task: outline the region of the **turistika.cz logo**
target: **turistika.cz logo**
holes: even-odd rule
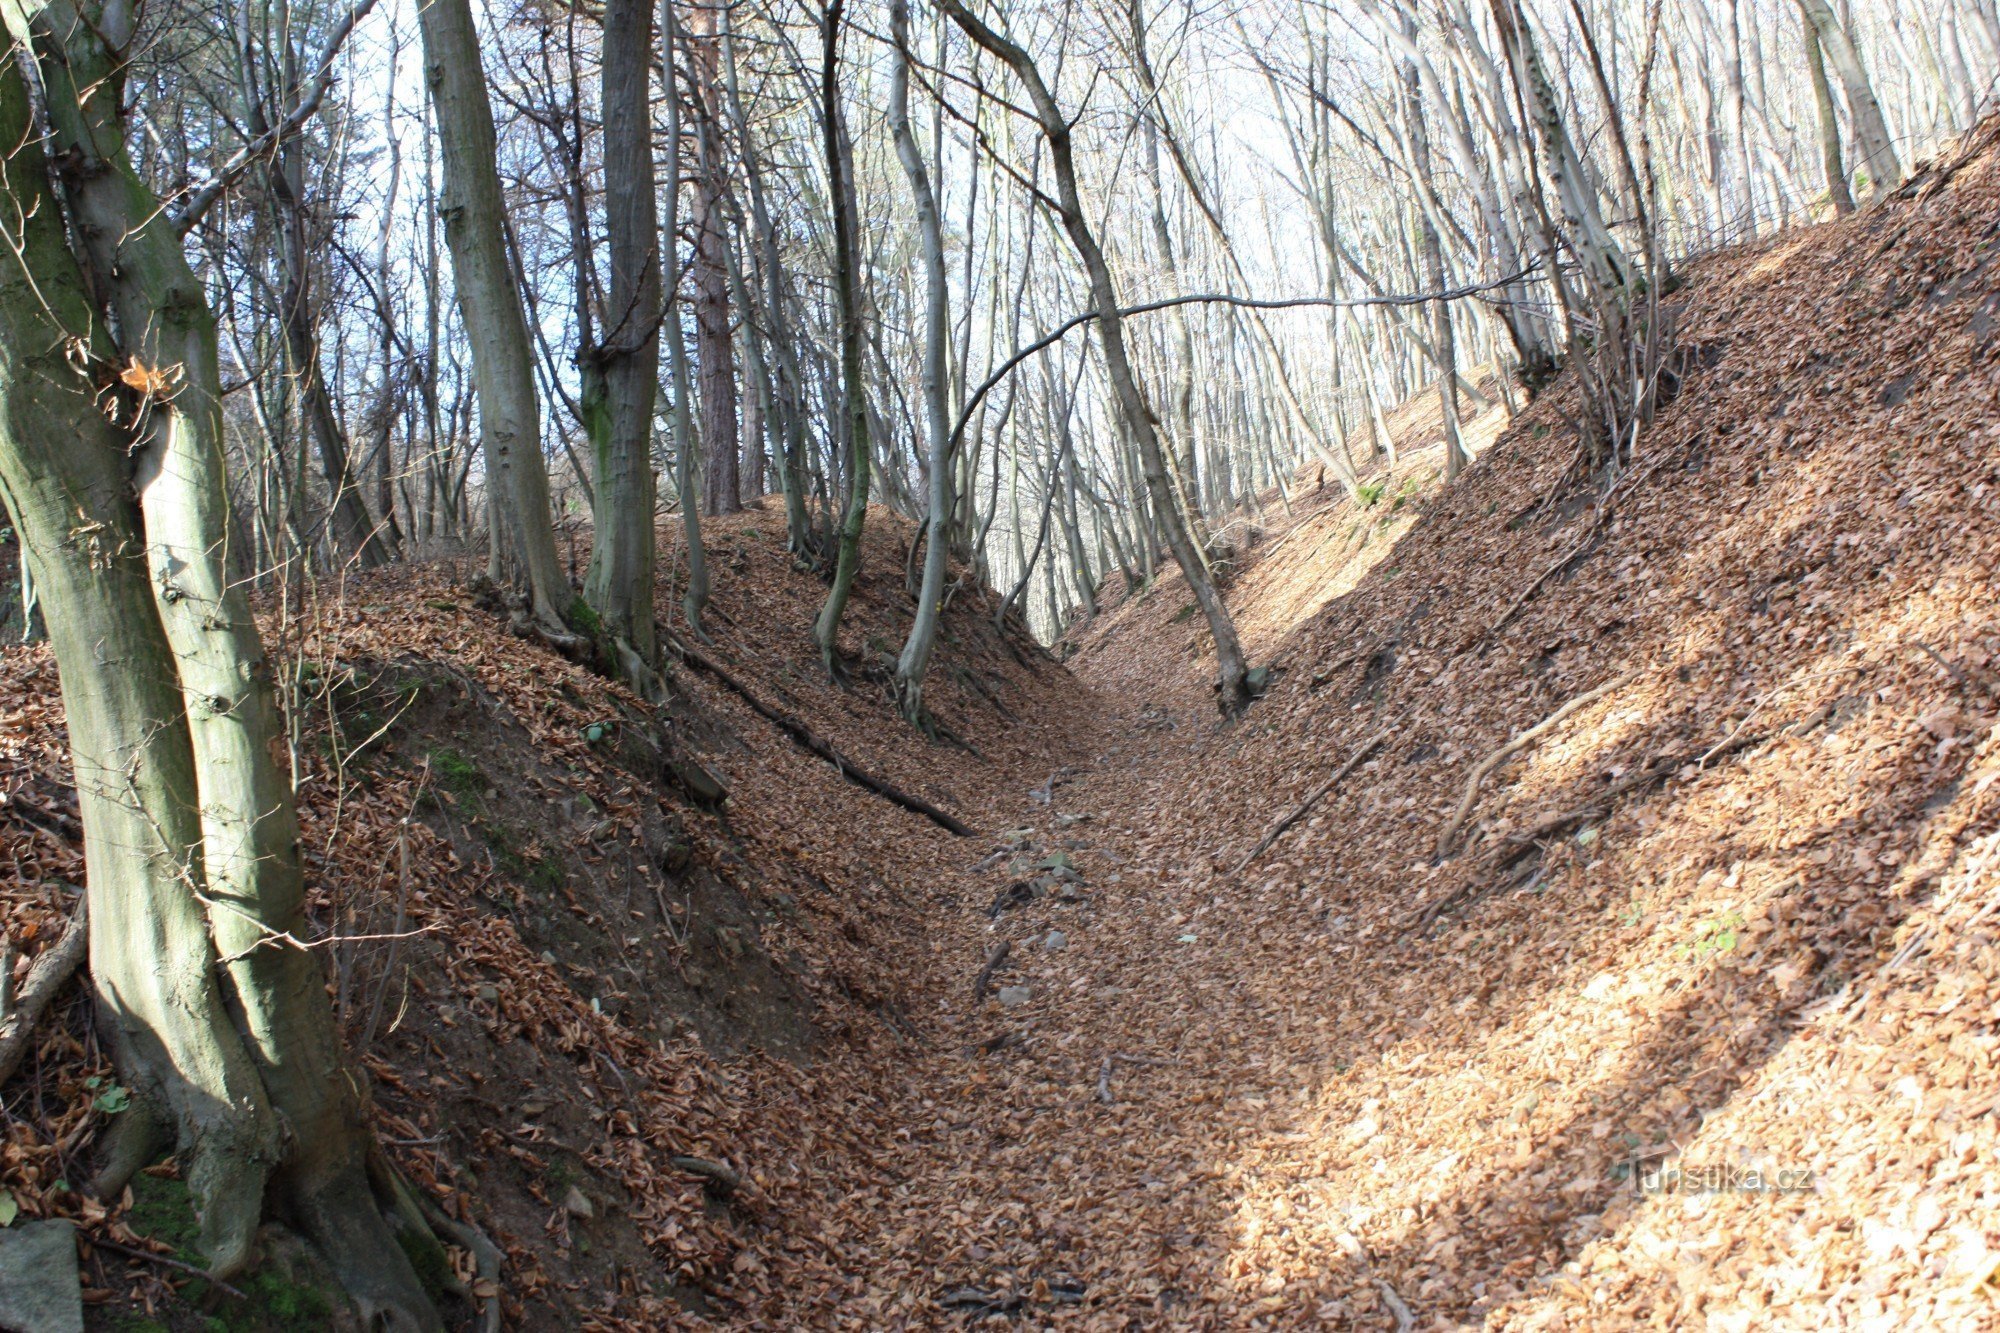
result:
[[[1644,1195],[1777,1194],[1816,1192],[1818,1187],[1814,1168],[1794,1167],[1770,1169],[1724,1165],[1690,1166],[1656,1161],[1649,1163],[1642,1160],[1630,1163],[1629,1175],[1639,1193]]]

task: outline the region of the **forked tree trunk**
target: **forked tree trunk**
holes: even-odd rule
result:
[[[620,676],[646,697],[663,697],[653,605],[656,483],[650,448],[658,380],[661,271],[651,116],[652,0],[608,0],[604,13],[602,75],[604,138],[605,225],[609,243],[610,270],[601,344],[587,351],[603,387],[602,430],[595,432],[595,495],[592,556],[584,591],[600,647]]]
[[[311,1240],[365,1316],[393,1328],[437,1328],[437,1318],[387,1225],[366,1171],[370,1143],[352,1077],[342,1066],[320,964],[302,945],[303,889],[296,820],[272,678],[243,591],[230,579],[215,324],[165,211],[131,166],[120,121],[122,47],[133,35],[124,12],[81,13],[62,0],[19,22],[15,39],[32,44],[46,98],[50,143],[63,167],[68,220],[121,331],[126,381],[140,398],[125,428],[112,428],[70,352],[69,335],[104,325],[82,297],[84,286],[33,143],[18,66],[0,73],[0,139],[17,146],[7,168],[8,195],[27,222],[21,250],[7,249],[0,367],[8,378],[0,469],[41,578],[61,599],[51,619],[70,717],[93,895],[93,970],[119,1028],[119,1056],[140,1094],[99,1185],[113,1191],[160,1146],[176,1145],[199,1210],[208,1262],[225,1273],[246,1265],[267,1201]],[[232,1003],[225,1003],[216,964],[228,973]]]
[[[946,342],[949,322],[948,293],[941,224],[935,194],[908,120],[908,0],[890,0],[890,28],[893,47],[889,115],[897,153],[912,190],[926,283],[923,337],[922,403],[928,456],[929,486],[926,550],[914,621],[894,672],[902,715],[914,725],[923,721],[922,686],[936,637],[951,546],[951,523],[955,502],[950,450],[951,426],[946,383]]]
[[[1857,50],[1826,0],[1797,0],[1800,12],[1841,81],[1848,105],[1860,169],[1867,174],[1870,197],[1879,197],[1901,185],[1902,170],[1889,135],[1883,114]]]
[[[1049,146],[1057,180],[1060,217],[1088,275],[1106,367],[1123,424],[1136,444],[1156,520],[1210,627],[1218,662],[1218,705],[1226,717],[1238,715],[1253,698],[1247,665],[1231,617],[1180,516],[1152,413],[1134,375],[1126,346],[1117,295],[1108,264],[1084,213],[1074,166],[1070,127],[1027,51],[991,29],[956,0],[939,0],[941,6],[973,41],[1008,64],[1026,88],[1043,135]]]
[[[528,328],[503,241],[504,205],[497,165],[494,121],[469,0],[429,0],[419,7],[427,83],[436,114],[443,180],[440,206],[463,324],[468,336],[489,472],[496,472],[528,594],[527,627],[564,648],[577,643],[565,626],[572,599],[554,539]]]

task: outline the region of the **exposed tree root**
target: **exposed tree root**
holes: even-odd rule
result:
[[[1367,740],[1342,766],[1289,813],[1274,824],[1251,850],[1232,868],[1231,875],[1239,874],[1253,861],[1264,853],[1276,840],[1308,814],[1313,807],[1384,743],[1396,724],[1392,723]]]
[[[975,981],[973,989],[975,1003],[983,1001],[996,971],[1005,963],[1011,951],[1012,940],[1003,940],[992,949]]]
[[[1515,737],[1482,759],[1471,771],[1459,805],[1439,835],[1433,860],[1441,862],[1450,854],[1454,840],[1472,809],[1484,779],[1511,756],[1532,744],[1568,716],[1619,688],[1633,677],[1627,672],[1564,704],[1540,723]]]
[[[0,1084],[5,1084],[31,1048],[33,1030],[52,1001],[81,966],[87,954],[88,938],[87,899],[79,901],[59,939],[36,958],[17,996],[10,1001],[5,988],[11,983],[11,976],[0,976]]]
[[[741,698],[754,711],[781,730],[800,747],[833,765],[843,778],[907,810],[920,815],[959,837],[975,837],[975,831],[954,817],[921,798],[908,793],[856,765],[797,718],[764,702],[713,660],[678,639],[669,637],[664,642],[681,661],[716,680]]]
[[[1508,835],[1485,867],[1485,873],[1421,910],[1401,929],[1403,934],[1426,930],[1445,914],[1460,910],[1498,891],[1509,889],[1529,879],[1537,863],[1522,864],[1530,857],[1538,857],[1542,843],[1608,817],[1622,797],[1662,784],[1687,765],[1701,766],[1756,746],[1777,733],[1739,730],[1708,749],[1662,754],[1607,786],[1584,804],[1545,816],[1527,828]],[[1822,710],[1783,730],[1795,733],[1811,728],[1825,715]]]
[[[725,1200],[735,1195],[742,1185],[742,1174],[725,1164],[708,1159],[689,1155],[677,1155],[670,1158],[671,1164],[681,1171],[704,1180],[704,1191],[712,1197]]]
[[[450,1217],[434,1201],[416,1191],[406,1191],[417,1202],[424,1220],[434,1232],[472,1254],[478,1278],[471,1294],[479,1302],[480,1314],[478,1327],[481,1333],[500,1333],[502,1326],[501,1288],[499,1281],[504,1252],[479,1229]]]

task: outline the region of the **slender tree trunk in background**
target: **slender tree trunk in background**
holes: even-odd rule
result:
[[[1179,514],[1151,411],[1133,374],[1123,334],[1123,323],[1110,269],[1084,214],[1074,167],[1069,123],[1049,92],[1030,54],[986,26],[957,0],[940,0],[940,5],[973,40],[1013,68],[1029,93],[1056,172],[1061,220],[1088,273],[1107,370],[1124,423],[1136,443],[1156,519],[1211,629],[1218,662],[1218,706],[1227,717],[1239,714],[1253,698],[1248,669],[1231,617]]]
[[[784,305],[784,273],[764,187],[762,166],[740,90],[733,30],[726,20],[721,33],[725,93],[741,151],[742,172],[749,197],[752,236],[745,238],[746,265],[760,279],[762,300],[770,336],[773,458],[786,508],[789,549],[796,560],[817,564],[819,555],[806,502],[808,488],[805,435],[804,380]],[[747,258],[754,244],[755,260]]]
[[[1423,101],[1421,76],[1414,57],[1404,58],[1404,109],[1412,173],[1423,196],[1417,208],[1421,247],[1425,268],[1425,279],[1433,291],[1445,291],[1446,279],[1439,234],[1431,213],[1439,205],[1433,190],[1430,142]],[[1457,376],[1454,326],[1448,301],[1432,301],[1433,339],[1439,358],[1438,392],[1445,446],[1447,480],[1456,479],[1470,460],[1462,440],[1456,389]],[[1403,35],[1410,49],[1414,51],[1417,33],[1415,15],[1406,9],[1402,14]]]
[[[145,803],[193,805],[164,839],[112,827],[96,846],[129,862],[106,870],[109,893],[94,949],[136,1078],[166,1092],[162,1125],[179,1143],[200,1206],[209,1262],[230,1269],[246,1262],[267,1195],[315,1245],[368,1320],[396,1328],[437,1328],[438,1320],[388,1225],[367,1171],[370,1143],[352,1077],[343,1066],[319,960],[304,948],[301,852],[273,677],[241,585],[230,578],[216,325],[165,209],[131,166],[121,122],[123,47],[132,37],[129,11],[80,12],[62,0],[27,18],[10,13],[16,39],[33,47],[46,97],[50,144],[62,162],[68,218],[119,328],[128,384],[146,399],[134,413],[129,459],[139,512],[134,523],[121,474],[125,450],[66,448],[59,441],[90,437],[104,419],[92,403],[62,436],[41,437],[42,458],[12,453],[26,474],[8,487],[36,519],[42,577],[65,583],[63,618],[101,608],[108,619],[76,622],[88,644],[71,643],[66,667],[83,667],[76,687],[88,750],[78,747],[79,783],[158,782],[139,806],[99,817],[147,824]],[[40,242],[28,263],[38,286],[84,290],[51,232],[60,217],[32,154],[19,149],[7,182]],[[88,549],[71,541],[80,496],[63,495],[71,475],[126,532],[124,544]],[[147,1111],[135,1108],[123,1153],[100,1183],[114,1191],[148,1158]],[[18,82],[8,78],[6,144],[31,143]],[[150,628],[139,604],[131,555],[142,541],[151,595]],[[214,963],[228,974],[237,1028],[224,1017]],[[92,561],[122,572],[98,594],[76,588],[97,576]],[[106,657],[104,635],[129,635],[130,657]],[[49,357],[50,342],[13,343],[12,357]],[[59,326],[76,331],[102,325],[74,313]],[[76,393],[50,374],[39,381],[51,395]],[[206,908],[206,948],[193,943],[199,908]]]
[[[741,509],[739,419],[728,281],[728,255],[720,151],[718,90],[720,85],[716,6],[704,0],[693,5],[687,53],[693,76],[690,89],[696,109],[695,137],[697,146],[694,196],[696,355],[700,378],[701,442],[706,465],[706,497],[708,514],[732,514]]]
[[[1826,0],[1797,0],[1801,13],[1817,37],[1825,57],[1831,61],[1844,87],[1861,170],[1867,174],[1870,197],[1878,198],[1901,185],[1902,172],[1883,114],[1858,52]]]
[[[1837,217],[1853,212],[1855,205],[1844,163],[1837,110],[1827,76],[1821,43],[1810,19],[1805,20],[1804,42],[1816,109],[1822,168],[1830,205]]]
[[[309,266],[313,258],[304,209],[302,147],[296,139],[286,142],[265,174],[277,209],[281,239],[276,247],[282,272],[281,317],[301,412],[315,445],[328,490],[334,540],[342,555],[369,569],[387,563],[394,555],[363,500],[362,481],[354,474],[348,442],[336,416],[321,370],[316,308],[311,303]]]
[[[653,590],[656,555],[654,520],[657,492],[651,445],[659,366],[659,328],[662,312],[661,265],[651,116],[652,0],[608,0],[604,11],[602,71],[604,213],[609,252],[609,278],[600,344],[585,351],[602,383],[604,428],[595,444],[593,552],[584,588],[599,644],[622,678],[647,697],[664,698],[654,620]]]
[[[679,287],[677,281],[665,306],[665,327],[674,394],[671,416],[675,448],[677,501],[680,508],[688,573],[681,606],[690,631],[698,638],[705,638],[701,620],[711,592],[701,527],[700,458],[691,405],[692,392],[685,338],[679,311]],[[670,272],[678,276],[679,180],[684,137],[677,50],[679,44],[672,0],[661,0],[660,24],[664,91],[667,110],[667,142],[668,184],[660,244]]]
[[[844,421],[847,494],[838,533],[832,582],[813,631],[824,664],[831,674],[837,667],[839,626],[857,574],[870,487],[871,453],[864,359],[865,339],[859,302],[859,265],[850,153],[840,110],[838,78],[838,52],[844,0],[830,0],[823,17],[821,86],[823,139],[834,231],[834,283],[840,331],[841,413]]]
[[[897,153],[911,189],[917,218],[925,281],[923,340],[922,403],[928,454],[929,485],[926,551],[913,624],[895,669],[896,687],[903,716],[914,725],[923,723],[922,688],[938,627],[952,542],[951,527],[955,502],[950,444],[951,426],[946,379],[947,337],[950,319],[942,231],[936,197],[908,120],[908,0],[889,0],[890,32],[894,49],[889,98],[889,117]]]
[[[532,349],[521,299],[505,249],[504,204],[497,167],[495,127],[469,0],[428,0],[419,8],[426,72],[442,153],[442,196],[440,204],[462,320],[470,347],[488,470],[488,490],[503,497],[529,600],[517,624],[564,648],[574,648],[580,642],[565,626],[572,598],[554,539],[547,472],[542,453]]]
[[[1151,232],[1169,296],[1182,292],[1175,247],[1167,219],[1159,152],[1160,93],[1148,53],[1148,30],[1142,0],[1129,0],[1128,15],[1134,63],[1145,104],[1140,113],[1141,143],[1139,161],[1146,178],[1151,214]],[[1184,499],[1183,514],[1198,550],[1208,541],[1197,500],[1197,458],[1192,406],[1195,370],[1195,357],[1187,308],[1178,306],[1171,312],[1174,330],[1174,428],[1167,448],[1176,487]]]

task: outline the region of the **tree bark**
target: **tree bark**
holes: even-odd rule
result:
[[[1879,197],[1899,187],[1902,181],[1902,171],[1877,99],[1858,53],[1826,0],[1797,0],[1800,10],[1842,82],[1848,105],[1861,169],[1867,174],[1870,197]]]
[[[695,237],[693,276],[696,292],[696,358],[699,370],[702,451],[706,462],[706,509],[709,514],[733,514],[741,509],[739,412],[728,280],[729,261],[720,152],[718,89],[720,84],[716,5],[705,2],[693,4],[687,54],[693,73],[690,89],[696,109],[696,160],[693,226]]]
[[[1844,216],[1854,210],[1855,204],[1844,164],[1838,117],[1826,71],[1822,45],[1810,18],[1801,11],[1805,20],[1804,41],[1816,111],[1822,168],[1830,204],[1836,216]]]
[[[677,499],[681,514],[688,573],[682,606],[691,633],[703,638],[702,618],[711,590],[701,529],[700,454],[693,420],[691,379],[679,307],[678,281],[666,308],[666,331],[674,397],[671,418],[675,447]],[[663,252],[676,258],[672,269],[678,275],[679,183],[683,136],[677,56],[677,27],[671,0],[662,0],[661,21],[662,60],[668,124],[667,151],[669,182],[661,241]]]
[[[653,600],[657,485],[652,460],[652,430],[658,382],[662,287],[651,113],[652,0],[608,0],[604,12],[602,72],[604,207],[610,266],[601,340],[585,353],[602,385],[602,428],[595,438],[594,522],[592,555],[584,590],[599,645],[620,676],[646,697],[663,698]]]
[[[546,466],[543,460],[531,345],[521,299],[507,257],[503,231],[505,206],[497,168],[495,128],[469,0],[429,0],[419,8],[426,72],[441,147],[443,186],[440,204],[462,320],[470,347],[488,469],[504,500],[529,600],[522,625],[565,648],[578,642],[565,626],[572,598],[554,541]]]
[[[939,622],[951,545],[951,524],[954,505],[950,418],[946,380],[946,344],[949,322],[948,293],[939,210],[928,173],[908,122],[908,0],[890,0],[890,31],[894,49],[889,98],[889,117],[898,156],[911,188],[918,225],[925,280],[923,340],[922,400],[929,475],[926,551],[913,624],[896,666],[895,679],[901,709],[908,722],[923,724],[922,689]]]
[[[208,1262],[227,1272],[247,1264],[266,1195],[314,1243],[364,1316],[392,1328],[438,1328],[437,1317],[377,1206],[365,1168],[370,1143],[351,1074],[343,1068],[319,962],[303,946],[303,886],[292,792],[272,678],[242,587],[230,577],[215,323],[169,218],[131,165],[119,116],[129,11],[82,12],[61,0],[32,15],[8,14],[14,37],[34,51],[47,101],[49,141],[63,167],[68,224],[121,332],[126,384],[139,399],[115,436],[69,353],[75,332],[104,326],[81,297],[83,278],[61,244],[61,218],[34,154],[17,147],[6,179],[31,243],[7,250],[9,286],[41,305],[38,313],[10,300],[5,353],[11,380],[5,486],[32,546],[39,576],[62,594],[58,651],[86,820],[94,911],[93,966],[119,1029],[120,1058],[142,1092],[155,1091],[199,1204]],[[150,1154],[147,1111],[136,1108],[106,1184],[114,1188]],[[0,72],[6,143],[32,142],[17,66]],[[234,1025],[217,981],[218,961],[232,983]]]
[[[823,147],[826,159],[835,240],[834,281],[840,328],[841,409],[845,427],[845,457],[848,489],[837,539],[832,583],[814,627],[814,638],[829,673],[838,667],[838,630],[858,572],[861,539],[865,524],[871,473],[870,422],[864,366],[865,339],[859,302],[859,272],[850,153],[839,104],[838,58],[844,0],[830,0],[823,17],[821,86]]]

